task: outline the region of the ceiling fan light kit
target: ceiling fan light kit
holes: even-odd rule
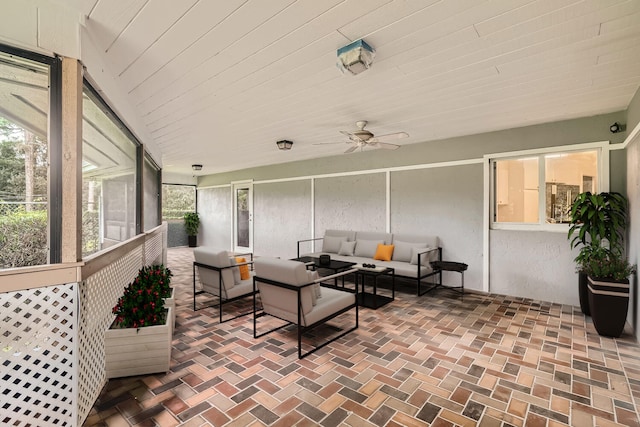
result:
[[[344,153],[350,153],[356,151],[359,147],[361,151],[366,147],[377,149],[381,149],[394,150],[401,147],[399,145],[382,142],[389,140],[405,138],[409,137],[409,134],[405,132],[399,132],[377,136],[377,137],[371,132],[364,129],[368,122],[366,121],[359,121],[355,123],[358,128],[355,132],[339,131],[350,139],[346,143],[353,144]],[[335,144],[337,143],[316,143],[315,145],[322,145]]]
[[[348,70],[351,74],[356,75],[368,69],[371,65],[375,56],[375,50],[363,40],[360,39],[345,46],[337,50],[337,54],[338,60],[337,65],[343,72]]]

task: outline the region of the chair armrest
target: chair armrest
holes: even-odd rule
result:
[[[202,263],[195,261],[194,260],[193,265],[196,266],[208,269],[213,270],[220,272],[223,268],[218,267],[207,264]],[[226,268],[228,267],[223,267]]]
[[[348,270],[337,273],[332,275],[320,277],[309,284],[315,284],[319,283],[336,278],[343,276],[347,274],[355,273],[359,270],[354,268],[349,270]]]
[[[432,252],[437,251],[438,251],[438,261],[441,261],[442,257],[442,249],[443,248],[439,247],[438,248],[430,249],[430,250],[418,253],[418,267],[419,269],[422,265],[426,266],[430,265],[428,258],[424,259],[423,260],[423,256],[427,256],[428,257]]]
[[[324,238],[322,237],[319,238],[307,239],[297,241],[297,258],[300,258],[300,243],[310,242],[314,241],[321,240]]]

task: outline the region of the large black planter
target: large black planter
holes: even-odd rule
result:
[[[193,235],[195,236],[188,236],[188,247],[197,247],[197,235]]]
[[[585,315],[589,316],[591,315],[590,310],[589,304],[588,289],[588,283],[587,274],[583,272],[579,272],[579,279],[578,283],[579,289],[579,301],[581,310]]]
[[[620,337],[624,329],[626,320],[629,302],[629,280],[619,281],[605,281],[601,279],[595,279],[588,276],[588,296],[591,315],[595,328],[600,335],[611,337]]]

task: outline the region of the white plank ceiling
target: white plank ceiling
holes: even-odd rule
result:
[[[368,129],[378,135],[405,130],[411,137],[397,141],[401,145],[624,110],[640,85],[640,1],[634,0],[365,0],[81,0],[88,31],[112,67],[111,72],[124,89],[162,151],[164,171],[192,174],[190,164],[202,163],[204,174],[341,154],[349,145],[312,145],[319,143],[347,141],[338,131],[354,131],[356,120],[369,120]],[[356,76],[341,73],[336,66],[336,49],[362,37],[377,50],[372,68]],[[291,139],[295,144],[290,152],[277,151],[276,140]],[[386,150],[378,150],[378,155],[394,155]],[[348,154],[355,162],[359,153]]]

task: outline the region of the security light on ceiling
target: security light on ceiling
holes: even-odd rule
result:
[[[288,140],[281,140],[276,142],[277,146],[279,150],[289,150],[292,148],[293,142]]]
[[[202,170],[202,167],[204,167],[200,164],[194,164],[193,163],[192,168],[194,171],[198,171]]]
[[[360,39],[337,50],[338,63],[337,64],[342,71],[349,71],[351,74],[356,75],[370,68],[376,51],[363,40]]]

